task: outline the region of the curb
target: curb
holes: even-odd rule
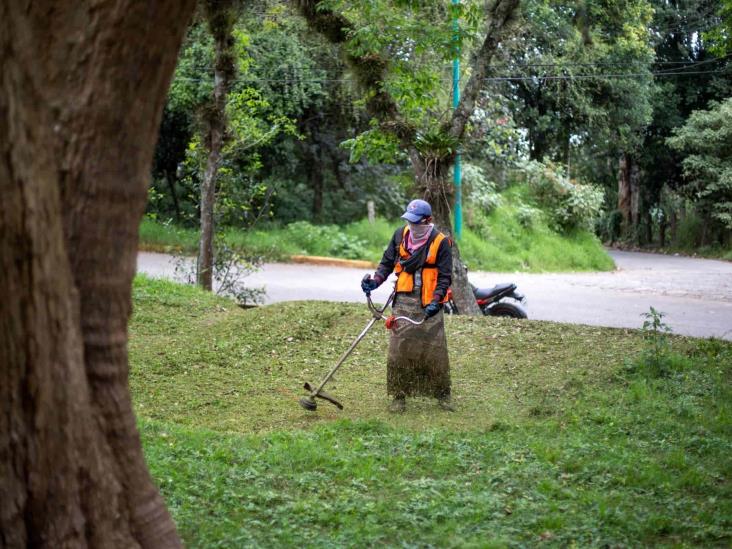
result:
[[[294,255],[289,257],[292,263],[297,263],[318,265],[347,267],[354,268],[365,268],[370,269],[375,268],[379,265],[371,261],[359,260],[352,260],[329,257],[317,256]]]
[[[335,266],[355,268],[375,269],[379,263],[363,260],[351,260],[332,257],[300,255],[293,255],[288,257],[289,262],[282,259],[273,261],[274,262],[286,262],[327,266]],[[171,254],[181,252],[180,248],[173,246],[166,246],[142,243],[138,247],[138,251]],[[184,253],[187,257],[195,257],[195,253]]]

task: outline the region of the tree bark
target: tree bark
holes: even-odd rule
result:
[[[453,258],[451,287],[455,303],[460,314],[475,315],[482,314],[478,306],[467,277],[467,268],[461,258],[459,247],[453,237],[450,206],[454,201],[454,186],[448,182],[449,170],[453,160],[425,160],[414,150],[410,156],[416,177],[416,185],[422,196],[432,207],[433,219],[436,227],[453,241],[452,254]]]
[[[312,117],[309,123],[311,143],[306,146],[309,158],[309,179],[310,186],[313,192],[312,209],[312,216],[315,221],[322,221],[323,215],[324,186],[323,181],[322,150],[323,146],[321,139],[319,128],[320,122],[318,115]]]
[[[467,124],[474,111],[480,92],[484,89],[486,76],[492,59],[500,44],[511,32],[517,19],[517,12],[521,0],[491,0],[486,4],[487,18],[486,34],[480,49],[473,57],[470,64],[470,76],[461,93],[459,103],[447,125],[448,134],[455,138],[462,139]]]
[[[659,243],[661,248],[664,248],[666,245],[666,233],[667,223],[664,217],[660,222],[659,227]]]
[[[214,252],[216,183],[227,131],[226,106],[228,94],[235,72],[235,61],[233,55],[233,38],[232,34],[234,18],[232,12],[233,0],[207,0],[204,5],[210,31],[214,39],[215,51],[213,96],[210,103],[203,108],[203,115],[205,131],[204,143],[208,151],[207,161],[201,185],[200,210],[200,232],[199,251],[197,261],[197,283],[205,290],[212,291]]]
[[[181,214],[179,201],[175,187],[176,181],[175,174],[166,171],[164,175],[173,201],[174,207],[176,223],[181,221]]]
[[[127,325],[131,307],[131,283],[135,270],[139,224],[147,198],[147,184],[160,116],[181,40],[193,7],[193,1],[136,2],[121,0],[101,4],[86,2],[27,3],[0,1],[0,217],[0,477],[0,547],[179,547],[174,525],[145,465],[127,383]]]
[[[632,224],[632,204],[631,169],[632,158],[626,153],[622,153],[619,159],[618,178],[618,200],[617,209],[621,212],[623,220],[621,234],[626,238],[630,235]]]
[[[636,161],[631,157],[629,157],[629,164],[630,168],[629,173],[631,201],[631,221],[638,243],[642,237],[639,231],[639,228],[641,220],[641,203],[640,180],[640,170]]]

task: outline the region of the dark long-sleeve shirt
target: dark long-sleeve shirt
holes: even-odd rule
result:
[[[436,259],[436,266],[438,270],[438,275],[436,288],[433,295],[432,301],[440,301],[444,298],[451,283],[452,265],[452,257],[451,242],[448,238],[444,238],[439,246]],[[404,231],[404,226],[396,230],[383,255],[381,262],[376,270],[375,277],[380,282],[384,282],[393,271],[399,259],[399,248],[403,239]],[[439,232],[434,227],[432,233],[426,245],[429,246]]]

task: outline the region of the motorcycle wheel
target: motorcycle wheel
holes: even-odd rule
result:
[[[524,319],[528,318],[527,314],[523,308],[516,304],[499,302],[491,307],[487,307],[483,309],[484,314],[488,316],[509,317],[511,318]]]

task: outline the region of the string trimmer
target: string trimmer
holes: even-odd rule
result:
[[[306,381],[303,388],[310,393],[308,396],[304,397],[299,400],[300,405],[305,409],[309,411],[314,411],[318,408],[315,398],[320,398],[329,402],[338,408],[343,410],[343,405],[330,395],[322,390],[325,385],[332,377],[363,338],[375,323],[380,320],[385,320],[386,328],[391,329],[398,320],[405,320],[415,325],[423,324],[424,320],[420,321],[416,321],[404,316],[393,316],[385,317],[384,312],[393,300],[396,292],[392,292],[384,305],[381,309],[377,309],[371,299],[370,293],[366,294],[368,307],[372,313],[372,317],[366,326],[340,358],[336,364],[325,377],[317,388],[313,389],[312,385]]]

